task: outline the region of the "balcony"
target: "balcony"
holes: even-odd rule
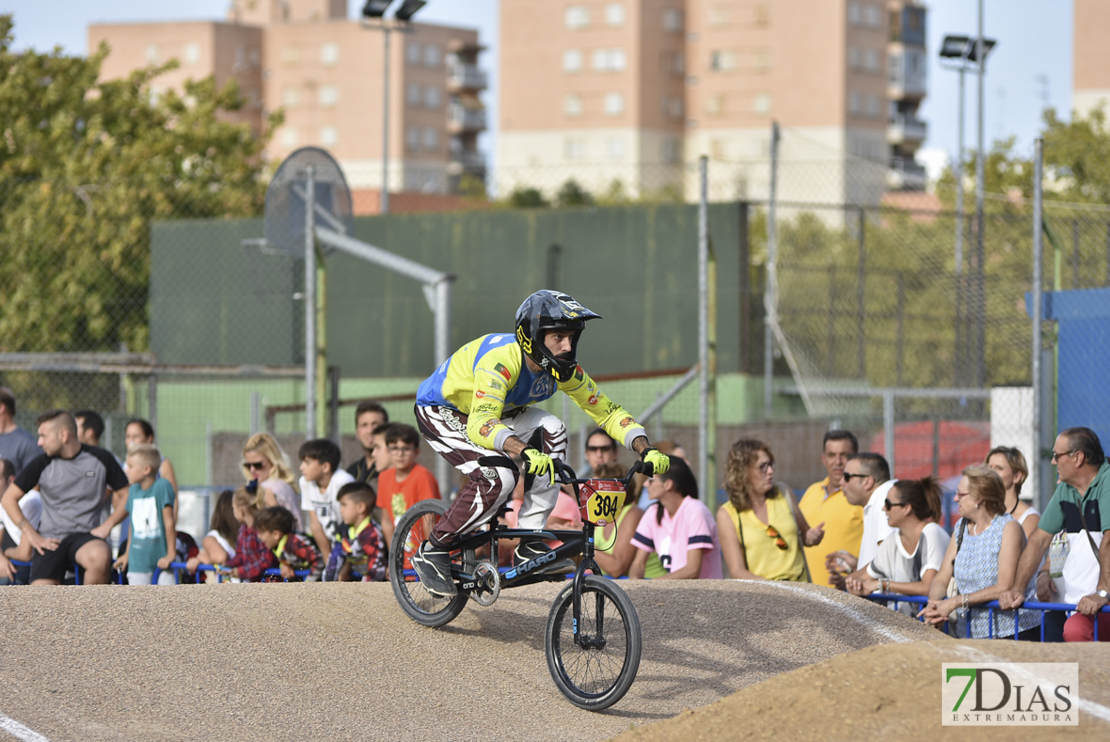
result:
[[[470,173],[484,173],[486,166],[485,157],[483,153],[475,150],[462,150],[450,152],[450,157],[448,171],[453,174]]]
[[[887,187],[892,190],[920,191],[925,189],[927,182],[926,169],[914,160],[900,157],[896,157],[891,159],[890,168],[887,173]]]
[[[460,63],[448,64],[448,87],[453,90],[481,90],[486,88],[488,84],[488,77],[487,72],[472,64]]]
[[[482,108],[470,108],[458,103],[453,103],[448,106],[448,127],[452,132],[473,131],[479,131],[486,129],[486,110]]]
[[[914,117],[896,113],[889,121],[887,132],[887,141],[892,144],[919,144],[927,138],[927,123]]]
[[[895,100],[924,97],[927,92],[927,66],[924,53],[917,50],[907,50],[900,52],[888,51],[888,98]]]

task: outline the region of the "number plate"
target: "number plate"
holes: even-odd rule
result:
[[[623,485],[618,482],[610,480],[591,480],[580,486],[580,509],[582,518],[600,527],[615,521],[625,502],[626,493]]]

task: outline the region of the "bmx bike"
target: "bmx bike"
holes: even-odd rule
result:
[[[545,563],[582,555],[572,579],[557,595],[548,614],[545,630],[545,655],[554,683],[572,704],[591,711],[608,708],[623,697],[635,679],[640,661],[642,641],[639,619],[631,600],[613,581],[602,576],[594,557],[594,529],[615,521],[625,502],[627,482],[645,466],[638,461],[622,479],[578,479],[570,467],[556,460],[559,482],[573,486],[583,519],[582,530],[530,530],[507,528],[496,519],[510,508],[503,506],[485,529],[463,536],[452,553],[452,575],[458,591],[454,597],[441,597],[425,591],[409,561],[450,505],[442,500],[422,500],[407,511],[396,526],[389,554],[390,585],[403,611],[417,623],[431,627],[444,626],[460,614],[468,599],[484,607],[495,603],[502,589],[549,581],[567,582],[567,574],[541,574]],[[547,554],[510,568],[499,568],[498,548],[501,539],[560,539],[563,543]]]

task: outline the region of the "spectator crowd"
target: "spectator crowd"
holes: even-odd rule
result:
[[[1110,637],[1110,594],[1110,468],[1097,435],[1087,428],[1070,428],[1056,438],[1052,459],[1058,470],[1058,485],[1042,513],[1020,498],[1030,470],[1017,448],[997,447],[981,462],[967,462],[952,499],[956,522],[947,524],[941,487],[935,479],[895,480],[882,454],[861,451],[855,434],[834,429],[825,433],[819,458],[828,475],[797,496],[777,479],[774,453],[765,442],[745,438],[731,444],[722,485],[727,499],[714,513],[714,493],[701,493],[683,447],[669,440],[656,445],[672,462],[665,475],[631,480],[623,510],[596,534],[596,563],[607,576],[634,579],[734,579],[810,582],[881,601],[960,637],[1042,639],[1042,610],[1023,607],[1028,602],[1062,602],[1075,608],[1043,613],[1045,641],[1087,641]],[[15,425],[16,399],[0,387],[0,584],[60,585],[78,578],[82,584],[168,585],[179,581],[380,581],[388,578],[386,555],[398,520],[418,501],[442,498],[436,478],[420,461],[422,436],[412,426],[390,422],[383,406],[366,401],[355,409],[355,432],[364,453],[343,468],[339,446],[329,439],[307,440],[297,451],[299,478],[277,441],[268,432],[251,435],[242,447],[243,485],[214,497],[209,530],[199,540],[177,530],[178,486],[173,465],[158,449],[150,422],[137,419],[126,424],[127,455],[122,462],[100,445],[105,421],[93,410],[45,412],[32,433]],[[623,477],[617,443],[599,428],[586,435],[584,455],[591,477]],[[547,522],[548,529],[579,529],[582,523],[573,492],[565,488]],[[523,493],[522,477],[502,520],[513,525]],[[114,554],[107,536],[121,524],[120,546]],[[915,603],[897,598],[922,595]]]

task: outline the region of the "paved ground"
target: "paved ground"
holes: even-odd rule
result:
[[[506,591],[493,607],[469,607],[449,626],[435,631],[415,625],[397,608],[388,585],[349,584],[22,588],[0,589],[0,615],[4,620],[0,714],[51,740],[426,740],[602,740],[632,730],[637,739],[691,738],[734,739],[743,728],[795,730],[805,739],[826,736],[828,714],[859,715],[874,726],[902,718],[907,703],[895,679],[881,673],[895,644],[938,639],[937,633],[888,610],[821,587],[718,581],[674,583],[622,583],[637,607],[643,627],[644,653],[638,678],[626,698],[604,713],[581,712],[563,699],[549,676],[543,654],[543,625],[558,585],[537,585]],[[939,716],[929,709],[941,659],[897,659],[898,678],[921,697],[922,725]],[[831,673],[835,665],[808,666],[832,659],[846,664],[849,688],[813,693],[810,673]],[[695,717],[700,734],[671,736],[646,725],[676,717],[661,728]],[[959,643],[942,639],[920,651],[936,653]],[[889,690],[892,702],[869,707],[871,695]],[[719,735],[707,735],[719,714]],[[997,654],[1013,642],[993,642]]]

